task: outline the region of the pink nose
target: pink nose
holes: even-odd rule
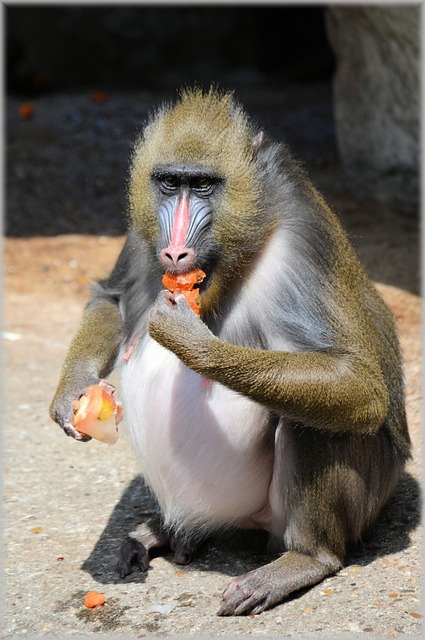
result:
[[[167,268],[174,268],[185,269],[191,266],[195,259],[196,254],[193,248],[181,247],[172,247],[170,246],[160,251],[160,259],[163,265]]]

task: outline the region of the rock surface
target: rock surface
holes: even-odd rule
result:
[[[418,197],[419,177],[418,173],[420,93],[419,70],[420,60],[420,6],[379,6],[332,6],[327,11],[327,33],[337,59],[337,68],[334,80],[334,109],[339,149],[344,167],[352,181],[385,199],[413,200]]]
[[[409,428],[415,448],[406,474],[384,512],[373,537],[348,555],[346,566],[338,574],[261,615],[228,619],[215,616],[223,591],[231,577],[260,565],[266,559],[260,551],[217,542],[205,547],[191,565],[174,566],[169,555],[154,558],[146,575],[136,571],[123,580],[115,572],[116,554],[123,536],[153,508],[140,477],[140,470],[128,444],[123,423],[119,442],[111,448],[95,441],[84,444],[69,439],[50,420],[47,412],[67,347],[80,319],[91,279],[107,275],[123,244],[125,175],[130,143],[147,108],[157,96],[119,94],[112,97],[102,106],[82,95],[49,96],[38,100],[32,121],[19,120],[16,99],[8,100],[8,237],[5,241],[4,397],[6,402],[3,443],[5,452],[4,481],[5,527],[3,637],[121,637],[170,636],[231,637],[249,635],[268,637],[356,637],[358,633],[389,638],[420,635],[421,614],[419,589],[420,563],[419,485],[420,475],[420,309],[418,255],[418,222],[414,211],[348,195],[336,158],[328,88],[292,88],[285,92],[241,96],[274,134],[288,138],[305,161],[315,182],[340,214],[368,270],[397,318],[404,358]],[[83,604],[85,594],[93,589],[105,594],[105,606],[89,611]],[[115,374],[110,380],[116,383],[119,398],[119,379]]]

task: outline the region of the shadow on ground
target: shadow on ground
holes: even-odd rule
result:
[[[105,528],[91,553],[81,567],[102,584],[129,582],[144,583],[147,574],[134,567],[132,574],[121,580],[116,570],[116,565],[122,539],[140,524],[150,519],[155,512],[155,502],[144,482],[142,476],[136,476],[129,485],[114,509]],[[410,534],[420,523],[421,494],[419,485],[416,479],[408,473],[405,473],[382,513],[368,539],[348,552],[346,559],[346,565],[355,564],[365,566],[379,557],[396,553],[406,549],[410,543]],[[202,546],[196,558],[189,566],[195,570],[213,570],[232,576],[241,574],[241,561],[244,565],[243,574],[274,559],[263,550],[258,548],[261,541],[266,542],[265,536],[253,536],[248,535],[237,535],[227,540],[214,539]],[[163,555],[172,562],[172,556],[166,548]]]

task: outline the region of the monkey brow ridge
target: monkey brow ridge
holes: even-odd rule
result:
[[[187,179],[202,177],[207,177],[217,179],[217,180],[222,179],[222,175],[218,172],[216,168],[206,165],[183,163],[162,163],[155,166],[152,171],[152,176],[156,178],[160,178],[168,174],[174,175],[178,174],[178,175]]]

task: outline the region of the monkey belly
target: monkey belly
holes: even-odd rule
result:
[[[206,380],[186,367],[176,356],[146,335],[123,367],[121,396],[132,443],[141,461],[142,473],[155,494],[167,525],[188,532],[198,528],[209,531],[224,525],[248,525],[254,514],[267,511],[269,492],[273,469],[273,449],[270,436],[269,414],[266,409],[216,383]]]

